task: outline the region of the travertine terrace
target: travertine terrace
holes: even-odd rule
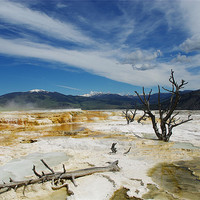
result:
[[[27,187],[24,197],[21,187],[16,192],[12,190],[8,192],[0,194],[0,199],[7,200],[12,200],[31,199],[35,200],[44,199],[51,200],[55,199],[96,200],[120,199],[122,194],[124,199],[149,199],[182,199],[182,194],[186,195],[186,199],[190,199],[190,195],[187,196],[188,191],[181,192],[174,191],[169,187],[163,185],[155,178],[155,174],[160,173],[160,177],[164,176],[159,170],[159,163],[166,163],[182,167],[191,171],[199,179],[199,166],[196,162],[200,162],[196,158],[200,156],[200,128],[199,124],[200,114],[196,111],[191,113],[194,120],[175,129],[170,142],[162,142],[157,140],[151,126],[151,124],[148,120],[142,124],[138,124],[136,121],[128,125],[122,115],[122,111],[93,111],[71,110],[61,110],[41,111],[32,111],[0,112],[0,179],[6,182],[11,175],[13,179],[21,180],[34,176],[31,170],[33,164],[37,165],[39,171],[46,170],[38,164],[40,159],[44,159],[51,167],[57,171],[62,170],[62,164],[65,164],[67,170],[72,170],[81,169],[93,166],[99,166],[106,165],[106,162],[119,161],[120,172],[113,172],[99,173],[76,179],[77,188],[69,181],[69,187],[75,194],[71,196],[67,196],[65,188],[56,191],[52,191],[49,183],[32,185]],[[110,147],[115,141],[117,150],[115,154],[111,153]],[[187,117],[189,111],[184,111],[180,114]],[[194,199],[200,194],[194,192],[192,198]],[[127,154],[123,154],[130,148],[131,148]],[[138,110],[138,117],[141,113]],[[179,184],[179,180],[174,180]]]

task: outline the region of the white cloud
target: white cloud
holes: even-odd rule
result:
[[[126,64],[130,64],[132,65],[134,69],[141,70],[147,70],[152,69],[156,67],[156,58],[157,58],[162,54],[160,50],[158,50],[154,52],[149,51],[145,50],[136,50],[130,54],[125,58],[125,62]]]
[[[199,21],[200,17],[200,1],[198,0],[189,0],[191,1],[185,0],[181,0],[183,1],[177,1],[180,7],[180,9],[182,13],[182,20],[184,21],[185,25],[188,29],[188,30],[192,36],[198,34],[200,34],[200,25]]]
[[[5,21],[8,23],[18,25],[35,31],[46,35],[52,37],[62,40],[65,40],[78,43],[85,44],[94,44],[95,42],[90,38],[81,33],[81,32],[77,27],[72,24],[65,22],[60,21],[38,11],[34,11],[18,3],[14,3],[10,1],[0,0],[0,19]]]
[[[106,58],[107,54],[106,51],[104,56],[101,52],[78,51],[72,50],[68,50],[61,48],[56,48],[48,45],[44,45],[36,43],[33,43],[22,40],[8,40],[0,38],[0,53],[5,54],[17,56],[37,58],[40,59],[59,62],[69,65],[71,67],[76,67],[97,75],[103,76],[110,79],[117,81],[138,85],[142,84],[144,85],[151,84],[151,85],[155,83],[155,79],[153,77],[149,77],[148,74],[133,70],[131,64],[117,64],[117,60],[110,58]],[[159,75],[157,80],[160,81]]]
[[[164,63],[155,63],[158,67],[151,69],[143,71],[144,70],[137,70],[133,69],[131,64],[117,64],[117,60],[112,58],[107,58],[107,52],[103,53],[99,52],[67,50],[63,48],[58,48],[47,45],[29,42],[22,40],[12,40],[4,39],[0,38],[0,53],[10,55],[21,57],[27,57],[40,59],[48,61],[53,61],[63,63],[71,67],[80,68],[90,73],[105,77],[113,80],[130,84],[140,86],[146,86],[150,87],[159,84],[163,86],[169,84],[168,79],[171,67],[175,72],[179,72],[176,75],[178,80],[183,79],[192,83],[191,87],[198,88],[200,77],[200,75],[193,76],[180,64],[176,64],[172,67],[170,64]],[[150,61],[156,58],[160,54],[158,50],[158,52],[149,53],[145,51],[140,54],[139,52],[134,55],[140,61],[143,57],[146,61]],[[144,52],[146,53],[144,57]],[[62,67],[63,70],[63,64]]]
[[[193,37],[189,38],[183,42],[180,46],[180,49],[186,52],[199,51],[200,51],[200,35],[194,35]]]
[[[179,53],[176,58],[175,57],[172,61],[172,63],[178,62],[181,63],[187,63],[191,61],[190,58],[185,55],[182,55]]]
[[[200,51],[200,25],[199,21],[200,17],[200,1],[198,0],[185,1],[187,0],[183,1],[178,1],[180,10],[181,10],[182,14],[182,19],[184,22],[184,24],[187,29],[188,34],[188,38],[179,46],[181,50],[186,51],[184,52]]]
[[[135,22],[125,11],[121,16],[116,19],[111,19],[106,21],[105,17],[101,22],[94,20],[91,28],[98,30],[102,29],[102,33],[107,34],[114,33],[111,40],[107,40],[99,34],[98,40],[103,42],[96,42],[90,37],[82,33],[78,27],[70,23],[60,21],[38,11],[34,11],[20,4],[9,1],[0,0],[0,19],[11,25],[17,25],[17,27],[27,28],[34,31],[54,38],[73,42],[76,44],[89,44],[91,48],[100,49],[95,51],[85,46],[85,49],[79,50],[68,50],[64,48],[55,47],[42,43],[37,43],[31,42],[29,37],[25,37],[29,40],[21,39],[12,40],[0,38],[0,53],[14,56],[35,58],[50,61],[59,62],[71,67],[80,68],[91,73],[105,77],[113,80],[127,83],[139,86],[154,86],[158,84],[163,85],[168,84],[168,78],[170,73],[170,69],[173,68],[176,74],[178,80],[183,78],[187,81],[191,82],[191,87],[198,88],[200,78],[198,74],[192,75],[185,69],[192,66],[192,62],[197,64],[200,60],[198,57],[189,58],[183,55],[179,54],[173,62],[173,67],[171,62],[160,63],[158,58],[162,55],[161,50],[145,50],[139,49],[129,53],[132,44],[124,43],[130,35],[134,34],[135,38],[140,42],[157,28],[165,19],[162,18],[154,21],[148,20],[143,24]],[[197,41],[198,37],[193,36],[180,46],[184,51],[190,51],[199,48]],[[172,12],[168,12],[166,7],[166,17],[170,23],[175,10],[169,10]],[[58,85],[61,87],[71,89],[79,89],[66,86]],[[187,58],[191,60],[191,62],[186,63]],[[119,60],[125,60],[121,64]],[[89,21],[85,21],[89,26]],[[193,33],[198,32],[193,29]],[[96,22],[96,27],[93,26]],[[135,26],[138,26],[138,31]],[[154,9],[152,6],[150,9]]]

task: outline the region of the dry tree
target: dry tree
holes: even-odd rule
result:
[[[151,118],[153,128],[155,133],[158,138],[158,139],[163,141],[168,142],[172,134],[172,129],[177,126],[192,120],[191,116],[189,114],[187,119],[185,120],[180,120],[180,118],[176,118],[179,113],[174,113],[175,109],[176,109],[180,99],[180,89],[184,88],[184,87],[187,83],[183,79],[179,85],[175,80],[174,76],[174,72],[175,71],[171,70],[171,74],[169,80],[172,86],[170,90],[163,88],[167,92],[171,93],[171,97],[168,105],[164,107],[161,105],[160,94],[160,86],[158,86],[158,103],[159,119],[160,129],[156,120],[156,116],[155,115],[150,108],[150,100],[152,89],[147,96],[145,92],[143,86],[143,94],[142,98],[136,90],[135,92],[144,106],[144,114]]]
[[[134,112],[129,109],[127,109],[124,111],[122,111],[123,115],[126,119],[127,120],[127,124],[129,124],[129,123],[134,121],[136,114],[137,109],[135,108]]]

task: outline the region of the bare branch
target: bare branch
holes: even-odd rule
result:
[[[145,103],[137,91],[135,91],[135,92],[139,98],[141,102],[145,105],[147,105]]]
[[[130,111],[132,115],[131,119],[130,117],[130,122],[133,122],[135,118],[137,109],[135,107],[134,113],[131,111]]]
[[[167,89],[163,87],[162,86],[163,90],[164,90],[170,93],[174,93],[173,89],[171,90]],[[173,87],[173,86],[172,85],[172,87]]]
[[[46,167],[54,174],[54,170],[49,167],[42,158],[41,161],[45,166]]]
[[[35,165],[33,165],[33,169],[32,169],[35,175],[40,178],[43,177],[38,173],[37,173],[35,169]]]
[[[163,115],[163,113],[161,109],[161,105],[160,96],[160,86],[158,84],[158,106],[160,118],[161,119]]]
[[[148,95],[147,101],[149,102],[152,91],[152,89],[151,89]]]
[[[148,117],[146,112],[144,110],[144,114],[136,121],[139,123],[143,120],[145,121],[147,117]]]
[[[124,151],[124,155],[128,154],[130,152],[131,148],[131,146],[125,153]]]
[[[66,173],[65,165],[63,163],[63,173]]]
[[[145,104],[146,105],[149,107],[149,101],[152,90],[152,88],[150,91],[148,95],[148,98],[146,98],[146,93],[145,95],[144,86],[143,89],[143,96]]]
[[[169,122],[170,123],[172,123],[174,120],[174,122],[180,119],[176,119],[175,121],[175,117],[180,113],[178,111],[177,113],[170,117]]]
[[[12,178],[9,178],[10,183],[11,182],[14,182]]]
[[[182,120],[181,122],[177,123],[175,122],[172,126],[173,128],[182,124],[190,121],[194,119],[188,117],[188,119],[186,120]]]

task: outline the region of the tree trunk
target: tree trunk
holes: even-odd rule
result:
[[[159,140],[162,140],[162,137],[160,136],[162,136],[159,131],[158,129],[156,120],[155,115],[154,115],[150,112],[147,114],[150,116],[152,123],[153,128],[155,133]]]

